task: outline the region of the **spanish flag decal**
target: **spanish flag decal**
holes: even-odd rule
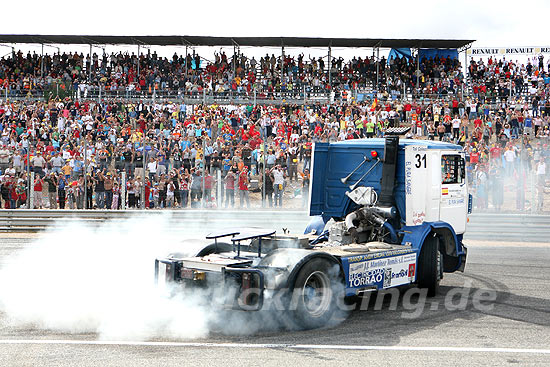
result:
[[[448,192],[448,188],[442,188],[442,195],[448,195],[449,191]]]

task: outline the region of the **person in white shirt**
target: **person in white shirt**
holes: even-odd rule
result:
[[[516,158],[516,154],[514,150],[510,147],[508,149],[503,155],[505,159],[506,163],[506,172],[508,176],[511,176],[513,172],[514,164]]]
[[[157,162],[154,158],[150,158],[150,160],[148,164],[147,165],[147,170],[149,173],[149,178],[152,182],[155,177],[157,173],[157,170],[158,166]]]
[[[455,141],[459,139],[459,136],[461,121],[458,117],[458,115],[455,115],[455,117],[452,121],[453,135],[453,139],[455,139]]]
[[[273,178],[274,194],[274,206],[282,207],[282,200],[284,189],[284,173],[280,165],[276,165],[270,172]]]

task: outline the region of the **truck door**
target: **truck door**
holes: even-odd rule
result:
[[[420,225],[425,221],[439,221],[441,176],[440,159],[441,154],[439,150],[429,149],[425,146],[410,145],[405,147],[405,182],[406,204],[406,225],[411,226]]]
[[[452,225],[457,234],[464,233],[466,226],[468,202],[467,198],[468,194],[465,171],[465,161],[463,153],[455,152],[441,152],[441,180],[440,203],[440,220],[447,222]]]

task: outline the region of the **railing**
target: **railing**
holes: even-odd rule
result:
[[[168,101],[179,103],[192,104],[273,105],[292,104],[303,105],[319,103],[325,104],[337,102],[370,102],[376,98],[380,100],[385,100],[383,93],[377,91],[372,87],[364,87],[343,92],[332,93],[322,89],[317,91],[309,87],[299,91],[255,92],[233,91],[219,92],[205,91],[192,93],[175,90],[156,90],[152,92],[147,91],[107,90],[93,89],[86,92],[78,93],[72,90],[67,94],[72,98],[94,100],[109,100],[114,99],[131,102],[141,101],[145,102]],[[427,103],[444,101],[448,102],[455,98],[459,101],[463,101],[468,97],[475,97],[469,88],[460,92],[451,94],[435,93],[420,93],[413,88],[406,88],[402,90],[392,89],[387,95],[387,99],[405,101],[420,101]],[[40,90],[13,90],[0,89],[0,99],[9,100],[26,101],[45,100],[45,93]],[[520,94],[501,96],[477,96],[479,100],[489,104],[491,108],[497,107],[504,100],[514,100],[518,97],[523,97],[529,100],[531,96],[527,91]]]
[[[294,235],[303,233],[310,219],[307,212],[302,211],[242,210],[154,210],[142,211],[130,210],[124,211],[112,210],[8,210],[2,209],[0,213],[0,231],[17,232],[32,232],[41,231],[51,227],[62,228],[73,225],[98,226],[107,223],[117,224],[129,220],[138,220],[143,221],[160,216],[171,224],[170,229],[184,233],[192,228],[208,231],[218,228],[225,227],[259,226],[272,228],[282,233],[284,228]],[[550,215],[494,214],[471,214],[464,239],[475,240],[496,241],[547,242],[550,237]],[[147,225],[146,230],[155,230]]]

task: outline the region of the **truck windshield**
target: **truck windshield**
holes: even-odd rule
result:
[[[464,159],[459,155],[442,155],[441,159],[442,175],[442,184],[461,184],[465,181]]]

